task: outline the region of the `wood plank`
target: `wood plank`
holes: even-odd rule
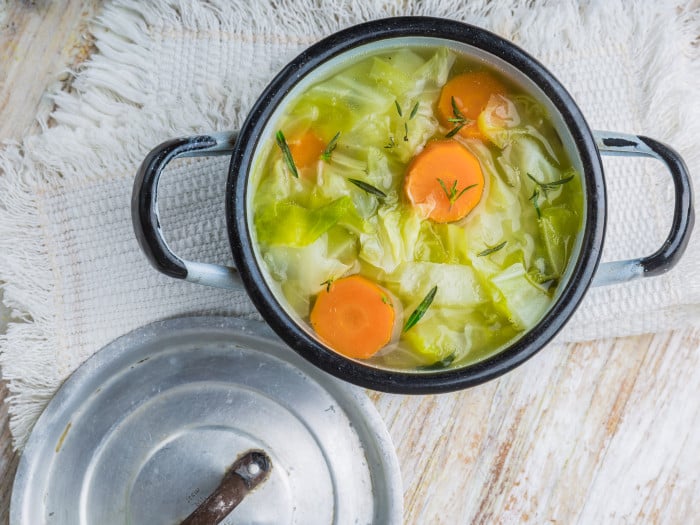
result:
[[[468,391],[440,396],[411,397],[371,394],[392,435],[400,461],[404,483],[406,523],[658,523],[691,523],[700,504],[700,483],[696,474],[700,469],[700,438],[693,433],[700,423],[700,408],[696,401],[700,393],[700,330],[685,331],[547,348],[520,368],[493,382]]]
[[[87,23],[98,11],[103,0],[65,1],[36,0],[0,4],[0,116],[0,141],[7,139],[19,139],[24,136],[39,131],[36,115],[48,115],[53,105],[45,95],[48,90],[70,80],[66,70],[74,68],[88,57],[93,48],[92,40],[87,31]],[[9,508],[12,484],[20,456],[12,450],[7,403],[8,390],[0,369],[0,525],[9,524]]]
[[[53,105],[45,95],[48,89],[52,89],[63,83],[69,82],[70,76],[67,72],[86,59],[93,50],[93,41],[87,29],[88,21],[94,16],[102,2],[101,0],[61,1],[38,0],[11,3],[6,9],[0,29],[0,115],[0,141],[10,138],[15,139],[37,130],[36,115],[48,115]]]

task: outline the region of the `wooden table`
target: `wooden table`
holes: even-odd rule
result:
[[[435,396],[408,397],[370,393],[391,432],[400,461],[404,483],[406,523],[560,523],[699,523],[700,497],[700,329],[548,348],[523,366],[499,380],[465,392]],[[0,141],[38,131],[34,116],[48,113],[52,106],[42,96],[49,87],[69,79],[62,72],[86,59],[92,50],[86,21],[98,11],[101,0],[57,2],[39,1],[0,6]],[[7,523],[12,481],[19,457],[11,448],[6,403],[7,387],[0,381],[0,525]]]

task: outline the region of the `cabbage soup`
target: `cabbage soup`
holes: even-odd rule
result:
[[[544,105],[498,70],[445,46],[406,46],[365,54],[319,78],[296,95],[272,124],[275,131],[260,145],[249,187],[253,233],[260,262],[280,302],[321,341],[340,354],[382,368],[422,371],[472,364],[497,353],[537,324],[552,304],[576,253],[585,212],[582,182]]]

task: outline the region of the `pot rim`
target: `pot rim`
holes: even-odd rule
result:
[[[561,83],[537,60],[510,42],[484,29],[453,20],[424,17],[397,17],[366,22],[334,33],[305,50],[282,69],[260,95],[240,130],[231,158],[226,189],[226,217],[230,244],[236,265],[251,300],[273,330],[294,350],[321,369],[342,379],[363,387],[394,393],[419,394],[449,392],[477,385],[506,373],[535,355],[558,333],[574,312],[587,291],[599,263],[603,245],[606,215],[606,198],[602,164],[594,138],[581,111]],[[573,139],[586,183],[586,220],[576,262],[566,284],[545,315],[534,327],[499,352],[474,364],[432,372],[410,372],[377,368],[343,356],[331,350],[312,337],[291,318],[268,285],[254,252],[246,205],[249,174],[260,137],[273,113],[292,88],[308,74],[332,58],[369,43],[402,37],[427,37],[448,40],[478,48],[505,61],[526,76],[540,88],[559,113]]]

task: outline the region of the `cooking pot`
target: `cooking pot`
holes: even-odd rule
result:
[[[643,136],[590,130],[579,108],[561,83],[533,57],[509,42],[483,29],[451,20],[422,17],[399,17],[368,22],[337,32],[307,49],[285,66],[260,95],[239,132],[223,132],[170,140],[156,147],[147,155],[136,176],[132,200],[132,215],[136,237],[153,267],[169,276],[205,285],[224,288],[240,287],[241,281],[264,319],[289,346],[318,367],[338,377],[361,386],[388,392],[419,394],[452,391],[476,385],[507,372],[534,355],[554,337],[575,311],[590,286],[607,285],[660,275],[672,268],[682,255],[690,236],[694,220],[690,178],[682,158],[669,146]],[[446,46],[502,71],[538,99],[547,110],[581,178],[585,195],[583,224],[575,253],[549,310],[535,326],[499,353],[474,364],[431,371],[399,371],[380,368],[342,356],[319,341],[310,329],[291,315],[282,298],[277,296],[255,251],[249,178],[261,145],[274,139],[275,126],[286,104],[315,82],[360,54],[410,45]],[[158,178],[165,165],[176,157],[226,155],[231,158],[225,193],[227,228],[236,268],[184,260],[170,250],[162,234],[158,220],[157,193]],[[652,256],[600,264],[606,221],[606,189],[600,154],[653,157],[666,164],[676,192],[671,231],[663,244]]]

